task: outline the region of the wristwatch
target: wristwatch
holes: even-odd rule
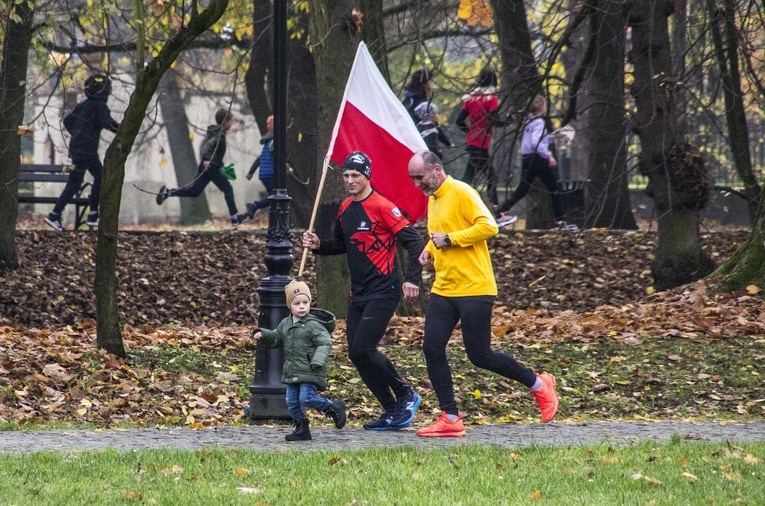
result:
[[[444,242],[444,245],[448,247],[452,245],[451,239],[450,239],[449,235],[445,235],[443,242]]]

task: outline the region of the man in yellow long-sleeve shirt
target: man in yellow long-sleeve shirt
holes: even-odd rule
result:
[[[557,412],[558,402],[555,379],[551,374],[538,375],[509,355],[491,348],[491,323],[492,309],[497,290],[487,243],[487,239],[497,234],[498,230],[494,217],[472,187],[445,174],[439,158],[432,152],[422,151],[414,154],[409,163],[408,172],[415,185],[429,196],[428,217],[428,230],[430,238],[418,261],[425,267],[432,265],[436,273],[426,312],[423,346],[429,377],[437,396],[442,413],[438,419],[430,425],[417,431],[418,436],[431,437],[463,437],[465,432],[454,394],[452,377],[446,354],[446,346],[457,323],[461,322],[464,345],[469,359],[476,366],[520,382],[529,388],[540,409],[543,422],[550,422]]]

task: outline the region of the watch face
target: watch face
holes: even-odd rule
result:
[[[447,234],[444,239],[444,244],[447,246],[451,246],[451,240],[449,236]]]

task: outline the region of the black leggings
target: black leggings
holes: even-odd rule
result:
[[[472,186],[474,178],[477,174],[485,171],[487,175],[487,197],[492,205],[498,205],[497,182],[496,172],[490,159],[489,150],[473,146],[467,146],[466,150],[469,156],[468,163],[464,174],[461,180],[466,183]]]
[[[423,347],[429,377],[437,396],[441,410],[450,414],[459,414],[454,395],[452,376],[447,359],[446,349],[452,333],[458,322],[462,325],[463,342],[469,359],[476,367],[489,370],[507,378],[515,380],[530,388],[534,385],[536,378],[534,371],[516,361],[513,357],[505,353],[491,350],[491,320],[494,297],[490,296],[456,297],[447,297],[431,294],[426,313]]]
[[[539,177],[547,189],[551,197],[554,215],[556,221],[562,220],[564,214],[563,209],[557,189],[557,179],[550,165],[548,160],[537,154],[523,155],[522,160],[522,166],[521,181],[509,200],[502,204],[497,211],[499,213],[504,212],[510,209],[522,199],[526,196],[535,177]]]
[[[346,326],[349,358],[357,369],[361,378],[386,411],[391,412],[396,406],[396,397],[408,396],[409,392],[409,387],[401,378],[393,365],[387,357],[379,351],[377,347],[383,336],[398,304],[398,298],[383,298],[360,302],[349,302]]]
[[[234,191],[232,186],[227,178],[220,172],[219,168],[210,167],[206,170],[203,170],[203,166],[200,164],[197,177],[191,184],[184,187],[167,191],[167,196],[186,197],[197,197],[203,192],[207,185],[211,182],[223,193],[228,209],[230,215],[233,216],[238,213],[235,202]]]
[[[53,214],[61,216],[65,207],[71,200],[82,185],[86,171],[92,175],[93,179],[89,200],[90,212],[98,212],[100,203],[100,194],[103,165],[97,153],[86,155],[72,154],[72,160],[74,168],[70,174],[69,178],[65,187],[58,199],[52,211]]]

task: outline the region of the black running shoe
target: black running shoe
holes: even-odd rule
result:
[[[158,205],[162,205],[163,203],[168,197],[167,189],[165,185],[162,185],[160,188],[158,193],[156,197],[156,202]]]
[[[377,420],[365,423],[363,426],[364,429],[371,430],[381,431],[388,430],[394,430],[397,428],[392,425],[394,414],[393,412],[384,412],[381,417]]]

